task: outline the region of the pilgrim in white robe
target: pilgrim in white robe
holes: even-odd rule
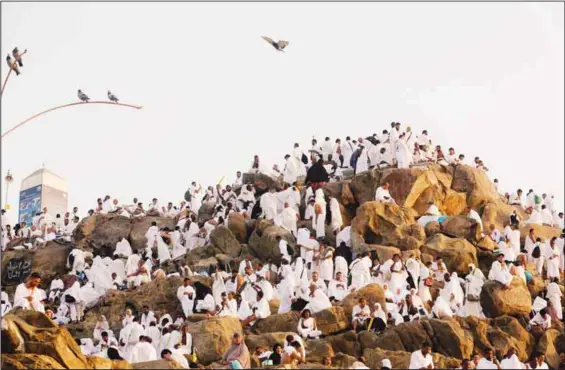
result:
[[[285,313],[291,310],[292,301],[294,298],[294,285],[291,278],[290,279],[290,275],[283,275],[283,278],[277,287],[277,294],[280,300],[280,303],[278,313]]]
[[[44,306],[42,302],[43,296],[38,288],[30,289],[27,288],[25,282],[18,285],[14,294],[14,302],[13,307],[16,308],[20,307],[25,310],[32,310],[41,312],[45,312]],[[28,297],[32,297],[31,303],[28,299]]]
[[[485,357],[484,357],[479,360],[479,361],[476,368],[482,370],[498,370],[498,365],[494,363],[493,359],[490,359],[490,360]]]
[[[257,319],[263,319],[268,317],[271,313],[270,314],[270,309],[268,301],[263,297],[263,298],[253,304],[252,309]],[[254,325],[253,321],[250,325]]]
[[[316,320],[312,317],[305,319],[300,317],[297,330],[298,334],[302,336],[302,338],[307,339],[316,339],[324,333],[317,329]]]
[[[335,280],[335,279],[330,281],[328,289],[328,297],[332,298],[338,301],[342,301],[349,292],[348,291],[347,281],[345,281],[342,276],[341,280]]]
[[[292,233],[292,235],[296,237],[297,233],[297,223],[298,215],[296,211],[289,206],[282,210],[282,212],[277,215],[274,220],[275,225],[283,228],[287,230]]]
[[[9,300],[8,294],[4,291],[2,291],[1,294],[1,304],[0,317],[4,316],[7,313],[12,309],[12,306]]]
[[[548,284],[546,297],[551,303],[556,313],[559,320],[563,320],[562,301],[563,301],[562,297],[563,295],[560,288],[558,284],[554,282],[550,282],[552,283]]]
[[[369,306],[365,304],[362,308],[359,304],[353,307],[352,314],[352,323],[357,322],[358,322],[359,325],[363,325],[366,321],[370,319],[371,310],[370,310]]]
[[[62,294],[63,299],[62,299],[65,304],[69,306],[70,312],[70,316],[72,321],[78,321],[82,320],[85,303],[84,299],[81,293],[81,287],[79,282],[75,281],[73,285]],[[71,296],[75,299],[75,303],[69,303],[65,300],[64,296]]]
[[[381,186],[377,188],[375,195],[375,200],[378,201],[385,203],[394,203],[394,201],[388,189],[385,189]]]
[[[337,233],[336,238],[336,246],[340,246],[343,241],[347,247],[350,247],[350,240],[351,226],[347,226]]]
[[[283,181],[288,184],[291,185],[295,184],[297,180],[299,173],[300,164],[298,163],[297,159],[291,156],[289,156],[286,160],[285,169],[284,167],[283,176]]]
[[[364,148],[362,148],[360,153],[357,159],[355,171],[355,174],[359,174],[364,172],[368,170],[369,168],[369,163],[368,150]]]
[[[157,356],[155,348],[148,342],[143,341],[135,344],[131,350],[130,363],[135,364],[135,363],[146,362],[157,360]]]
[[[215,304],[221,306],[222,300],[222,295],[223,293],[227,294],[226,286],[224,281],[230,277],[230,276],[227,272],[223,271],[216,271],[213,275],[213,279],[212,290]]]
[[[347,264],[347,262],[345,258],[341,256],[336,256],[334,263],[334,280],[336,277],[338,272],[341,272],[344,278],[348,276],[349,274],[349,268]]]
[[[126,258],[128,258],[132,253],[132,249],[130,244],[127,239],[123,238],[121,241],[117,242],[115,251],[114,252],[114,256],[122,256]]]
[[[546,259],[547,279],[551,280],[554,278],[560,278],[560,270],[559,266],[560,262],[560,250],[555,242],[553,246],[549,245],[545,247],[546,253]]]
[[[370,271],[365,264],[361,259],[356,259],[350,264],[349,268],[351,276],[351,284],[349,289],[359,289],[370,283]]]
[[[524,369],[524,365],[522,363],[518,358],[516,354],[514,354],[508,358],[504,358],[500,363],[501,370],[502,369]],[[497,367],[494,368],[497,369]]]
[[[321,256],[320,269],[320,279],[324,281],[331,281],[333,278],[334,265],[333,256],[333,248],[327,247],[324,252],[323,256]]]
[[[312,227],[316,232],[316,239],[323,238],[325,237],[325,230],[326,208],[326,202],[324,198],[324,194],[322,189],[317,189],[315,199],[315,213],[314,218],[312,222]]]
[[[524,222],[527,226],[528,225],[536,224],[541,226],[543,223],[543,221],[541,213],[535,209],[533,209],[531,213],[529,219]]]
[[[277,214],[277,201],[276,194],[268,192],[261,196],[260,201],[260,206],[262,210],[262,214],[266,220],[274,220]]]
[[[446,301],[440,296],[438,296],[432,308],[432,311],[436,318],[441,319],[443,319],[447,317],[453,317],[453,312],[449,305],[447,301]]]
[[[328,308],[332,307],[331,303],[327,295],[320,289],[316,289],[315,291],[308,296],[309,301],[305,308],[309,308],[313,315],[314,314]]]
[[[260,287],[264,295],[263,299],[267,301],[267,302],[273,299],[274,297],[274,291],[273,287],[270,282],[266,280],[264,278],[262,279],[255,284],[259,287]]]
[[[353,153],[357,148],[350,140],[346,140],[341,146],[341,152],[343,156],[343,167],[347,168],[351,167],[350,164],[350,160]]]
[[[242,297],[248,302],[251,304],[255,303],[257,294],[256,291],[253,286],[256,281],[256,275],[254,274],[247,275],[247,273],[244,277],[244,282],[245,286],[242,293]]]
[[[146,329],[146,335],[152,339],[152,346],[157,350],[159,347],[160,349],[161,332],[157,326],[155,325],[151,326],[151,325],[147,328]]]
[[[49,294],[48,300],[53,301],[60,296],[61,291],[64,289],[64,284],[62,280],[60,279],[53,279],[50,285]]]
[[[412,161],[412,153],[406,142],[403,138],[399,138],[396,144],[396,157],[398,168],[409,168]]]
[[[406,278],[407,274],[406,271],[402,270],[403,265],[401,260],[397,262],[393,262],[390,267],[390,279],[389,286],[391,291],[395,292],[399,289],[404,290],[407,284]]]
[[[494,261],[491,266],[491,270],[489,272],[489,280],[495,280],[499,282],[505,286],[509,287],[512,281],[513,277],[510,272],[506,264],[502,265],[499,261]]]
[[[186,286],[182,285],[177,289],[177,297],[181,303],[184,315],[187,317],[193,314],[194,303],[195,295],[195,291],[193,287],[189,285]]]
[[[444,288],[440,290],[440,295],[444,300],[448,302],[453,299],[456,304],[462,305],[464,300],[464,293],[460,283],[459,278],[456,272],[453,272],[450,281],[446,284]]]
[[[253,314],[251,307],[251,306],[242,296],[239,307],[237,311],[237,315],[238,319],[242,321],[247,319],[247,318]]]
[[[337,199],[333,197],[330,200],[331,222],[331,229],[335,232],[340,230],[343,224],[343,221],[339,203]]]

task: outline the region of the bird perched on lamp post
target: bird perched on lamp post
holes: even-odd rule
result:
[[[10,55],[8,53],[6,60],[9,67],[12,70],[18,75],[20,74],[19,67],[18,67],[17,63],[13,62],[13,61]]]
[[[119,100],[115,95],[110,92],[112,91],[108,91],[107,94],[109,100],[115,103],[118,103]]]
[[[271,38],[263,36],[262,37],[263,39],[270,44],[277,50],[283,52],[285,51],[283,50],[289,43],[288,41],[280,40],[278,42],[274,42]]]
[[[79,89],[77,93],[78,98],[82,101],[85,102],[87,102],[91,99],[88,96]]]

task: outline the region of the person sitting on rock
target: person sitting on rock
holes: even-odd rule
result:
[[[497,281],[502,284],[505,290],[509,289],[512,282],[513,277],[507,265],[504,260],[504,254],[501,253],[497,255],[497,260],[492,263],[491,268],[489,272],[489,280],[493,280]]]
[[[529,321],[528,326],[528,330],[532,331],[544,331],[550,328],[551,328],[551,316],[548,314],[546,308],[542,309]]]
[[[322,333],[317,327],[316,320],[311,315],[311,311],[307,308],[302,311],[300,320],[299,320],[297,332],[305,339],[316,339],[322,335]]]
[[[232,338],[232,343],[222,358],[221,363],[223,365],[227,365],[229,369],[246,369],[250,368],[250,354],[248,348],[243,340],[243,337],[239,333],[235,333]]]
[[[371,310],[367,304],[366,299],[362,297],[359,300],[359,304],[353,307],[352,316],[353,317],[352,322],[353,330],[357,332],[366,329],[366,325],[369,318],[371,314]]]
[[[434,367],[433,358],[431,353],[432,349],[431,345],[427,343],[424,343],[420,350],[414,351],[411,355],[410,360],[409,369],[433,369]]]
[[[496,369],[500,370],[501,366],[499,362],[494,354],[494,350],[492,348],[488,348],[485,353],[484,357],[480,359],[477,365],[477,369]]]
[[[266,318],[266,317],[270,316],[270,309],[269,304],[265,298],[264,300],[264,295],[263,291],[257,291],[257,298],[251,309],[253,313],[241,322],[244,328],[254,324],[255,320],[262,319]]]
[[[389,183],[385,182],[382,186],[378,187],[375,194],[375,200],[378,201],[385,203],[391,204],[395,204],[395,201],[390,194],[389,189]]]

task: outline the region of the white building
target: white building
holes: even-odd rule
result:
[[[67,181],[45,168],[41,168],[22,180],[20,191],[19,208],[19,215],[18,219],[20,223],[25,221],[28,226],[31,222],[31,218],[45,207],[48,207],[48,213],[54,217],[57,213],[63,216],[67,209],[67,193],[68,195]]]

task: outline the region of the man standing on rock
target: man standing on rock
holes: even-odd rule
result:
[[[192,315],[194,306],[195,293],[194,289],[191,285],[190,278],[184,278],[183,285],[178,288],[177,293],[177,297],[181,303],[182,307],[185,317]]]
[[[45,312],[45,309],[42,300],[44,299],[39,289],[39,285],[41,281],[40,273],[33,272],[28,279],[27,283],[21,283],[16,289],[14,296],[14,308],[20,307],[25,310],[30,310],[34,311]]]

